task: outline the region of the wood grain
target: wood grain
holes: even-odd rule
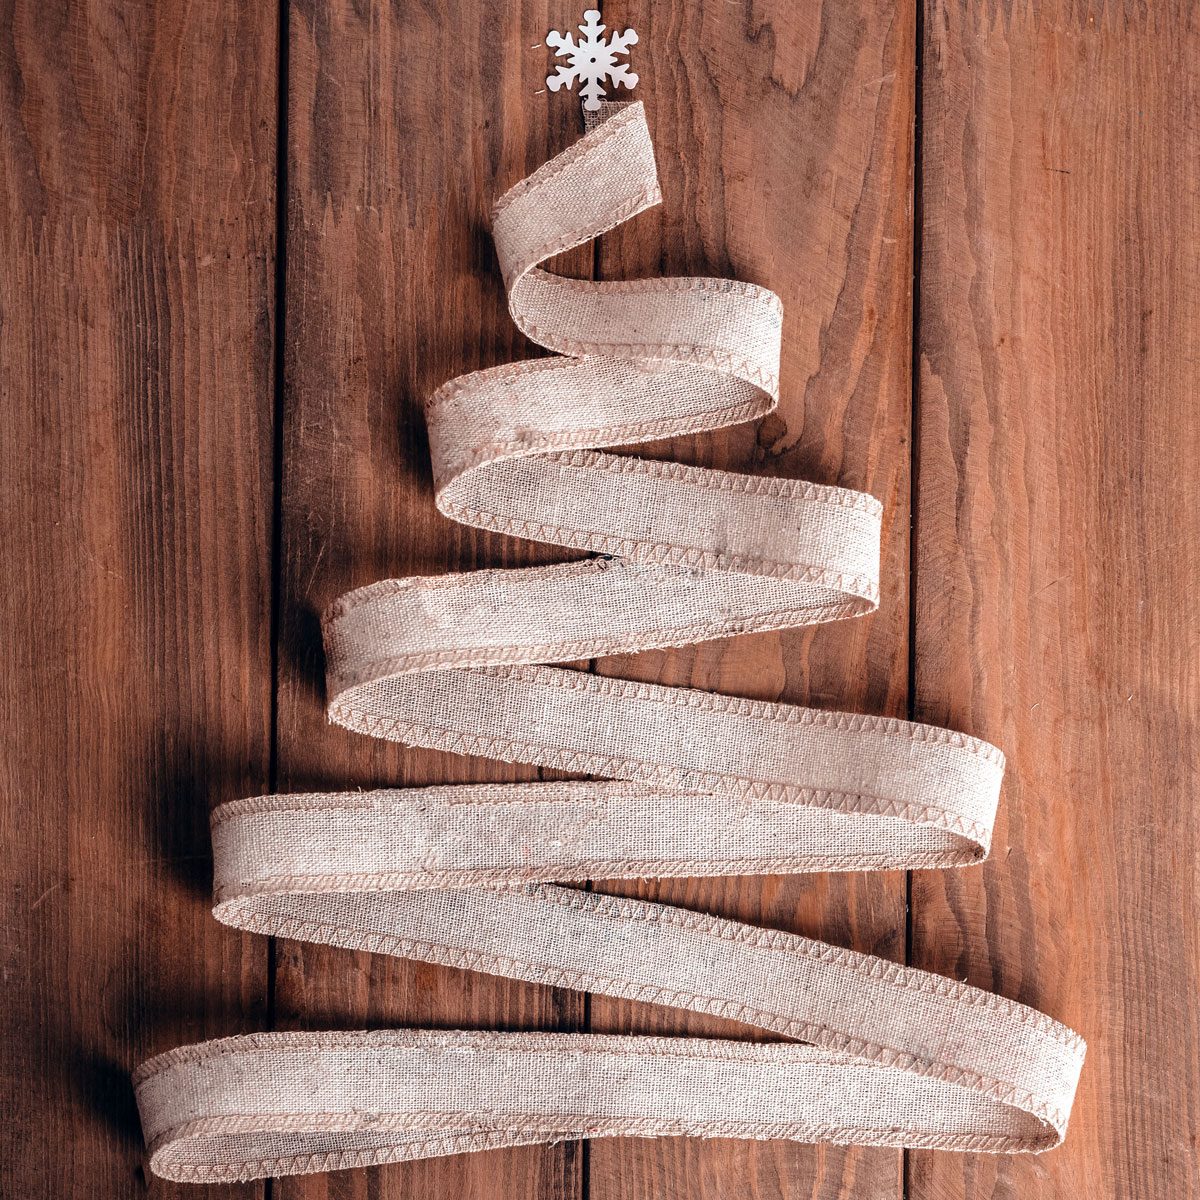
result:
[[[104,0],[70,4],[41,1],[4,4],[0,28],[0,591],[0,756],[4,1030],[0,1050],[0,1195],[32,1200],[85,1194],[103,1200],[141,1193],[143,1151],[127,1072],[142,1058],[175,1044],[260,1027],[265,1019],[266,954],[262,944],[219,927],[209,915],[208,804],[267,786],[269,756],[275,17],[270,11],[219,0],[134,6]],[[252,1197],[263,1189],[249,1184],[219,1194]]]
[[[491,200],[582,133],[579,105],[544,103],[544,34],[562,14],[541,3],[365,5],[317,0],[291,5],[288,123],[289,167],[279,731],[281,791],[537,777],[535,771],[397,747],[327,726],[318,613],[344,590],[382,578],[554,560],[553,549],[465,530],[434,509],[422,407],[424,398],[449,377],[532,353],[510,320],[490,238]],[[583,996],[395,959],[288,942],[279,946],[275,994],[281,1027],[407,1026],[579,1029],[585,1012]],[[440,1159],[279,1184],[278,1197],[581,1197],[583,1156],[578,1143]],[[590,248],[567,265],[589,270]]]
[[[592,664],[604,673],[837,708],[915,716],[993,739],[1010,754],[992,860],[984,868],[913,876],[910,961],[1039,1006],[1082,1031],[1091,1045],[1067,1145],[1041,1158],[938,1155],[680,1139],[604,1141],[508,1151],[258,1185],[207,1189],[146,1182],[128,1069],[166,1046],[249,1029],[422,1025],[750,1034],[741,1026],[374,956],[235,935],[210,917],[207,808],[234,795],[283,790],[531,777],[536,772],[390,746],[326,726],[317,613],[341,591],[381,577],[563,559],[561,551],[461,529],[434,512],[420,399],[452,374],[537,353],[509,322],[487,227],[491,199],[580,133],[578,99],[543,95],[547,29],[571,29],[583,7],[560,0],[289,1],[287,76],[280,75],[277,8],[213,0],[4,0],[0,12],[0,820],[5,1036],[0,1041],[0,1196],[347,1197],[825,1199],[1200,1196],[1196,788],[1200,785],[1200,647],[1190,603],[1200,571],[1200,414],[1190,393],[1200,362],[1200,26],[1183,3],[926,0],[921,31],[913,1],[608,0],[603,20],[641,33],[634,55],[658,150],[665,204],[558,265],[579,275],[722,274],[766,284],[785,298],[784,403],[766,422],[638,452],[868,489],[886,503],[883,608],[870,620]],[[903,877],[831,876],[632,884],[627,890],[900,958],[907,942]],[[910,294],[913,198],[919,202],[917,328]],[[285,204],[286,257],[276,263],[277,202]],[[276,414],[276,330],[287,369]],[[275,162],[281,86],[287,163]],[[910,408],[913,337],[921,366]]]
[[[600,240],[599,277],[710,273],[760,283],[780,293],[785,305],[783,400],[776,414],[759,424],[671,443],[663,455],[715,467],[841,484],[875,493],[887,507],[881,612],[870,619],[812,630],[754,636],[600,663],[604,673],[829,708],[904,715],[907,702],[911,214],[909,210],[915,16],[909,5],[753,3],[707,5],[645,0],[604,4],[604,20],[613,29],[632,25],[642,38],[636,56],[662,178],[664,205]],[[630,1196],[778,1197],[825,1196],[892,1197],[899,1192],[900,1155],[892,1151],[806,1147],[793,1144],[665,1139],[597,1141],[590,1148],[589,1195],[597,1200]],[[899,960],[905,949],[905,879],[900,873],[600,885],[776,928],[794,930]],[[597,1031],[686,1032],[750,1037],[746,1026],[597,997],[590,1002],[591,1027]]]
[[[914,885],[913,961],[1041,1007],[1083,1032],[1090,1048],[1067,1142],[1044,1158],[912,1155],[909,1194],[916,1200],[1013,1196],[1182,1197],[1200,1194],[1197,1142],[1200,1067],[1195,1008],[1200,961],[1196,922],[1198,833],[1195,801],[1200,765],[1200,655],[1191,595],[1200,576],[1200,422],[1194,392],[1200,346],[1198,310],[1200,31],[1181,5],[1020,4],[983,8],[936,0],[925,20],[916,615],[917,714],[993,739],[1010,754],[992,860],[979,871],[922,875]]]

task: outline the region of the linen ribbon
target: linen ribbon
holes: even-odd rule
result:
[[[960,866],[987,856],[1004,756],[975,737],[900,720],[834,713],[608,678],[552,664],[859,615],[877,606],[881,506],[869,496],[836,488],[706,470],[597,450],[749,421],[777,405],[782,308],[763,288],[705,277],[598,283],[556,277],[538,264],[607,230],[661,199],[643,105],[626,105],[498,201],[493,230],[514,321],[555,356],[472,373],[442,386],[427,407],[438,509],[461,523],[602,555],[556,566],[386,581],[345,595],[325,616],[330,719],[353,730],[416,745],[604,777],[600,780],[252,798],[213,812],[216,916],[231,926],[727,1016],[805,1044],[660,1037],[415,1030],[245,1035],[172,1051],[143,1064],[134,1077],[153,1170],[174,1180],[243,1179],[586,1136],[688,1134],[996,1151],[1043,1150],[1063,1138],[1085,1048],[1079,1036],[1035,1010],[950,980],[791,934],[559,885],[620,878]]]

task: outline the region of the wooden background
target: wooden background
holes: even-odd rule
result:
[[[256,1029],[422,1025],[653,1031],[746,1030],[669,1011],[364,955],[237,935],[209,917],[207,808],[233,796],[285,789],[523,777],[520,770],[378,744],[325,726],[316,613],[343,589],[389,575],[557,559],[559,552],[453,527],[432,508],[419,399],[448,376],[531,353],[508,321],[486,226],[491,198],[579,134],[576,98],[543,94],[546,30],[572,28],[584,5],[557,0],[296,0],[279,8],[233,0],[5,0],[0,5],[0,655],[4,1028],[0,1038],[0,1196],[215,1196],[285,1200],[537,1200],[1131,1197],[1164,1200],[1200,1195],[1200,1080],[1197,778],[1200,761],[1200,411],[1200,21],[1190,4],[1097,0],[767,0],[608,0],[603,19],[642,34],[634,55],[659,154],[666,204],[569,258],[576,274],[724,273],[772,287],[786,300],[784,404],[762,424],[675,444],[681,459],[868,489],[887,504],[883,607],[871,620],[598,664],[600,670],[746,695],[930,719],[997,741],[1011,762],[991,862],[970,871],[646,884],[643,893],[907,960],[1039,1006],[1084,1033],[1091,1047],[1066,1147],[1042,1157],[1003,1158],[690,1140],[579,1142],[242,1187],[181,1189],[146,1180],[128,1072],[143,1057],[184,1041]]]

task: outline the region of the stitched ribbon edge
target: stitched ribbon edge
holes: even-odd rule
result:
[[[520,233],[522,212],[536,211],[537,198],[553,193],[556,186],[561,186],[572,171],[587,163],[589,154],[611,140],[616,142],[624,138],[627,144],[644,155],[649,140],[640,104],[629,106],[562,156],[552,162],[516,187],[499,202],[496,209],[496,231],[502,266],[510,292],[514,318],[524,331],[547,346],[566,354],[581,355],[630,354],[630,345],[617,341],[592,338],[576,339],[529,319],[522,309],[520,299],[522,291],[530,288],[556,288],[563,292],[586,293],[592,288],[610,297],[633,296],[646,293],[661,296],[666,294],[683,295],[735,295],[747,300],[762,303],[765,312],[778,305],[777,299],[763,289],[756,288],[752,285],[731,285],[728,281],[704,280],[638,281],[632,284],[616,285],[591,285],[577,281],[560,281],[538,269],[537,264],[558,251],[580,243],[617,224],[631,215],[659,199],[657,181],[644,187],[635,195],[595,217],[585,236],[575,233],[545,237],[531,242],[527,236],[523,242]],[[1074,1068],[1074,1078],[1068,1080],[1066,1105],[1056,1107],[1048,1106],[1031,1093],[1023,1093],[1005,1084],[979,1076],[972,1076],[971,1072],[936,1063],[922,1064],[916,1059],[894,1049],[870,1044],[859,1039],[845,1038],[847,1050],[860,1061],[875,1061],[890,1068],[921,1073],[922,1066],[927,1066],[931,1072],[943,1072],[946,1078],[954,1078],[957,1083],[989,1095],[1003,1104],[1011,1103],[1046,1122],[1046,1133],[1032,1140],[1030,1145],[1022,1148],[1039,1149],[1058,1142],[1065,1133],[1070,1101],[1082,1062],[1084,1046],[1078,1035],[1032,1009],[944,980],[927,984],[913,982],[920,976],[934,981],[938,978],[881,960],[872,960],[880,964],[879,970],[888,972],[894,969],[901,974],[893,975],[893,979],[903,980],[902,987],[916,986],[919,991],[928,986],[933,989],[932,994],[952,997],[955,1001],[969,1005],[979,1004],[1037,1032],[1064,1047]],[[465,522],[485,528],[498,528],[522,536],[548,534],[545,540],[557,541],[561,544],[574,545],[574,542],[561,540],[556,535],[559,531],[549,528],[544,524],[531,523],[523,526],[519,521],[454,501],[452,497],[452,488],[456,482],[492,464],[516,457],[542,456],[570,466],[590,466],[607,459],[612,459],[612,455],[595,455],[589,447],[547,451],[547,446],[531,446],[528,441],[508,441],[498,440],[481,449],[475,457],[462,459],[466,466],[457,475],[450,475],[448,484],[439,479],[438,504],[443,512]],[[410,670],[425,671],[435,664],[440,667],[458,665],[468,660],[461,651],[454,651],[449,659],[439,660],[435,658],[422,660],[416,656],[399,655],[381,659],[359,674],[357,680],[352,676],[336,680],[331,679],[330,718],[364,731],[382,736],[399,736],[416,744],[431,744],[422,741],[416,725],[394,718],[382,717],[376,714],[355,711],[352,701],[356,689],[366,683],[376,683],[398,677],[398,666],[405,672]],[[648,359],[660,359],[694,364],[734,375],[745,380],[748,386],[761,389],[770,399],[772,408],[777,395],[777,369],[772,371],[770,364],[759,365],[753,357],[741,358],[729,352],[699,343],[660,340],[636,347],[636,355]],[[212,1057],[238,1053],[247,1048],[278,1050],[286,1053],[297,1046],[316,1044],[303,1041],[310,1037],[355,1038],[362,1035],[288,1035],[254,1035],[207,1044],[197,1048],[169,1052],[143,1065],[134,1078],[139,1091],[139,1104],[143,1086],[163,1071],[210,1060]],[[969,755],[977,754],[1003,769],[1003,757],[998,750],[974,739],[944,731],[932,730],[928,727],[910,726],[904,722],[891,722],[881,727],[890,733],[908,737],[912,745],[931,742],[964,751]],[[504,1131],[477,1130],[468,1135],[460,1136],[452,1132],[423,1143],[428,1150],[432,1146],[473,1148],[482,1143],[499,1144],[519,1144],[529,1140],[544,1140],[542,1135],[551,1136],[555,1133],[548,1125],[535,1131],[532,1126]],[[821,567],[810,565],[800,568],[801,572],[814,571],[816,576],[809,576],[809,582],[817,582],[847,591],[846,612],[837,615],[850,615],[856,605],[874,606],[878,598],[877,582],[872,592],[872,582],[869,578],[864,581],[838,572],[826,572],[822,576]],[[301,1169],[324,1169],[333,1165],[364,1165],[369,1162],[390,1161],[390,1152],[385,1148],[377,1150],[352,1154],[300,1154],[287,1157],[288,1166],[284,1165],[284,1159],[272,1160],[271,1166],[290,1170]],[[329,889],[335,892],[348,883],[352,888],[373,891],[382,886],[390,888],[395,882],[395,878],[388,885],[385,877],[376,878],[359,876],[354,878],[334,875],[329,877],[300,879],[283,877],[280,889],[284,894],[297,891],[296,884],[300,884],[299,894],[310,894],[307,889],[317,892]],[[254,928],[257,920],[264,931],[279,932],[279,923],[256,916],[252,910],[244,907],[251,899],[251,893],[240,893],[235,889],[225,891],[225,898],[218,903],[217,914],[224,920],[229,920],[243,928]],[[653,555],[662,553],[664,548],[651,546],[649,561],[665,562],[669,565],[688,565],[722,569],[736,569],[748,566],[767,575],[772,574],[770,561],[762,559],[739,560],[727,556],[723,559],[706,552],[690,561],[685,557],[676,559],[664,558],[655,559]],[[953,1145],[959,1148],[997,1149],[1012,1149],[1011,1139],[980,1135],[975,1138],[958,1135],[949,1138],[943,1137],[930,1141],[916,1140],[922,1137],[921,1133],[908,1130],[903,1134],[904,1140],[894,1142],[882,1141],[877,1144],[930,1145]],[[622,901],[543,884],[536,884],[537,889],[543,894],[564,893],[563,900],[568,906],[578,904],[609,906],[628,915],[645,902]],[[206,1123],[202,1119],[178,1125],[173,1134],[160,1134],[153,1138],[151,1151],[156,1170],[163,1166],[170,1171],[169,1153],[164,1161],[164,1150],[170,1146],[172,1136],[186,1137]],[[515,1036],[521,1040],[519,1044],[533,1052],[539,1047],[548,1047],[558,1037],[572,1037],[580,1039],[575,1044],[581,1046],[589,1045],[599,1049],[606,1039],[606,1035],[563,1035],[524,1034]],[[706,693],[696,693],[700,699],[683,701],[684,705],[719,711],[731,711],[742,716],[752,711],[757,702],[739,701],[711,697]],[[386,585],[375,585],[376,591],[373,596],[361,596],[347,604],[344,597],[341,607],[332,611],[326,622],[326,636],[332,642],[336,642],[336,623],[357,603],[370,603],[385,590]],[[439,413],[450,400],[462,394],[464,387],[469,390],[473,377],[465,377],[438,391],[429,410],[436,422]],[[685,924],[690,920],[714,922],[723,928],[737,928],[748,931],[744,936],[751,942],[760,934],[768,939],[791,937],[771,931],[755,931],[751,928],[687,913],[683,910],[673,910]],[[598,689],[608,694],[617,694],[646,696],[651,685],[625,684],[621,681],[603,680]],[[494,739],[482,738],[472,742],[468,735],[457,735],[457,744],[445,748],[457,749],[461,747],[477,752],[491,752],[499,748]],[[639,441],[675,431],[669,421],[645,423],[639,430]],[[853,721],[857,719],[844,714],[818,714],[799,716],[792,719],[799,724],[819,725],[828,719],[835,721]],[[660,472],[665,478],[674,474],[675,481],[706,486],[703,475],[687,475],[699,469],[691,468],[678,468],[675,472],[665,469]],[[449,961],[432,955],[452,953],[445,947],[427,946],[428,956],[421,953],[419,944],[409,941],[405,952],[412,957],[427,957],[427,961]],[[618,1128],[604,1129],[604,1122],[593,1116],[587,1119],[587,1133],[601,1135],[607,1132],[617,1133],[634,1131],[630,1122],[625,1122]],[[493,661],[476,657],[469,659],[473,666],[482,661],[487,663],[481,669],[485,673],[520,676],[520,669],[498,665]],[[825,946],[821,952],[830,955],[829,962],[846,962],[866,957]],[[574,769],[590,770],[605,765],[601,759],[588,760],[585,756],[574,755],[571,765]],[[726,410],[732,420],[739,414],[755,410],[761,401],[747,400]],[[600,550],[609,545],[601,532],[596,531],[585,537],[598,539],[578,548]],[[677,1039],[685,1053],[701,1053],[697,1049],[700,1039]],[[593,643],[561,643],[543,643],[541,650],[557,645],[558,649],[566,650]],[[816,619],[829,619],[828,614],[837,609],[837,605],[815,606],[813,611],[821,614]],[[750,493],[769,494],[773,491],[769,485],[758,489],[752,480],[744,489]],[[860,506],[862,511],[871,512],[873,504],[876,519],[878,519],[878,504],[864,497]],[[289,798],[273,797],[260,799],[260,811],[269,811],[276,800]],[[791,706],[757,705],[763,713],[770,711],[777,715]],[[839,1137],[840,1129],[831,1129],[823,1140],[838,1141],[855,1139]],[[639,1045],[639,1053],[644,1053],[648,1042],[654,1039],[635,1038],[624,1040]],[[216,1176],[211,1174],[175,1175],[176,1178],[233,1178],[234,1176]],[[561,684],[573,688],[589,688],[594,685],[564,679]],[[804,492],[804,485],[799,485],[799,493],[809,500],[816,500],[818,493]],[[239,813],[226,811],[221,817],[222,822],[236,820]],[[861,732],[873,728],[869,723],[872,719],[866,717],[856,731]],[[623,460],[639,464],[628,468],[616,467],[617,470],[642,470],[641,460]],[[990,820],[980,847],[986,854],[986,844],[990,831]],[[557,1131],[563,1136],[578,1136],[580,1131],[573,1128],[566,1131]],[[928,807],[923,819],[936,819],[936,811]],[[701,1011],[712,1011],[695,1003],[689,1004],[684,1001],[684,1007],[696,1007]],[[243,802],[242,813],[251,811],[252,802]],[[498,367],[494,372],[477,372],[480,377],[506,370]],[[519,233],[511,238],[502,235],[515,228]],[[747,1131],[733,1136],[760,1136],[756,1133]],[[512,755],[517,761],[540,761]],[[325,797],[326,801],[336,804],[337,797]],[[810,1035],[812,1030],[806,1029],[797,1036]],[[759,795],[770,796],[770,786]],[[805,789],[792,789],[791,795],[794,796]],[[798,713],[810,714],[813,710],[794,710]],[[730,1047],[738,1047],[740,1043],[722,1043]],[[596,676],[584,676],[584,680],[596,680]],[[562,676],[567,673],[555,670],[554,675]],[[757,627],[774,628],[783,626],[762,625]],[[729,491],[718,483],[717,490]],[[493,756],[505,758],[507,754],[501,753]],[[633,691],[622,693],[624,686]],[[787,570],[786,564],[774,564]],[[977,835],[981,827],[976,827],[973,831]],[[762,1134],[761,1136],[778,1136],[778,1134]],[[668,642],[663,644],[683,644],[680,642]],[[254,1177],[239,1174],[238,1178]],[[418,1037],[436,1035],[415,1034]],[[517,972],[501,971],[506,975]],[[586,431],[593,434],[603,430]],[[535,672],[546,668],[532,668]],[[314,940],[328,940],[317,936]],[[650,151],[650,164],[654,160]],[[576,901],[574,897],[587,897]],[[643,995],[638,998],[655,998]],[[797,625],[803,621],[789,622]],[[445,1149],[434,1152],[450,1152]],[[784,787],[781,794],[788,793]],[[774,1028],[771,1024],[763,1028]],[[516,1140],[503,1140],[510,1137]]]

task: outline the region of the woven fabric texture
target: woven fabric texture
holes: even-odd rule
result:
[[[660,201],[652,147],[642,104],[612,106],[580,142],[508,192],[495,206],[495,240],[515,323],[558,356],[481,371],[446,383],[426,406],[438,507],[455,521],[601,555],[557,566],[385,581],[343,596],[324,618],[330,719],[349,729],[414,745],[551,767],[600,780],[249,798],[213,813],[216,916],[240,929],[402,956],[730,1017],[796,1041],[763,1044],[687,1038],[407,1030],[249,1035],[175,1050],[143,1064],[134,1078],[153,1170],[174,1180],[236,1180],[587,1136],[692,1134],[1000,1151],[1047,1149],[1063,1137],[1085,1049],[1079,1036],[1033,1009],[939,977],[801,937],[564,885],[596,879],[962,866],[986,857],[1005,762],[998,749],[967,735],[892,719],[833,713],[606,678],[553,664],[866,614],[877,605],[881,506],[871,497],[837,488],[711,471],[609,453],[604,448],[729,425],[767,414],[777,404],[782,305],[768,290],[726,280],[692,278],[599,283],[556,278],[538,265]]]

